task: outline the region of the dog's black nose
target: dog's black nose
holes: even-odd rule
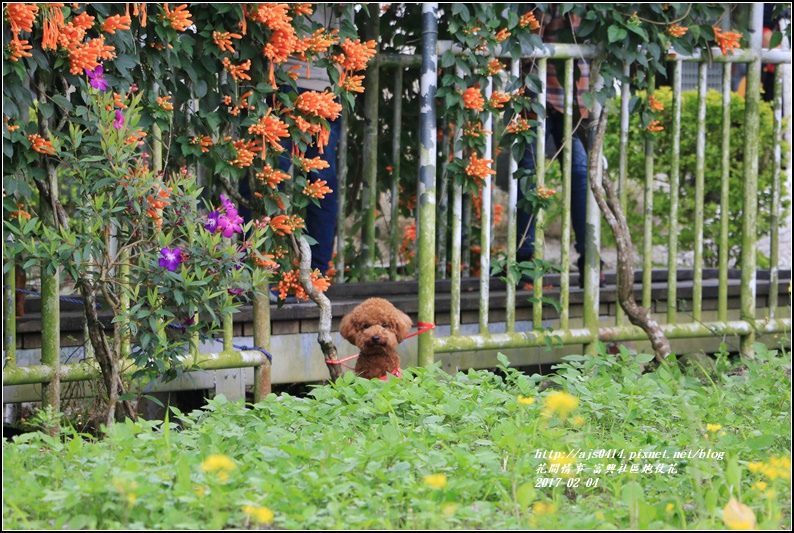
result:
[[[376,343],[380,341],[381,337],[376,335],[372,337],[372,341]]]

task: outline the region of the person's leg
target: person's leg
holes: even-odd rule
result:
[[[517,246],[516,257],[519,262],[530,260],[533,256],[534,252],[535,230],[535,217],[519,206],[517,209]],[[525,147],[524,153],[521,159],[518,163],[518,169],[523,170],[525,178],[522,177],[518,185],[518,205],[520,206],[525,197],[522,186],[522,182],[532,183],[530,188],[534,188],[536,161],[536,144],[534,140],[532,143]]]
[[[338,187],[337,168],[337,146],[340,138],[341,118],[330,123],[330,133],[328,145],[324,147],[324,154],[319,154],[319,150],[315,145],[307,148],[306,157],[311,158],[319,156],[329,164],[328,168],[309,173],[309,181],[325,180],[328,188],[333,190],[319,201],[319,206],[309,202],[306,212],[306,233],[318,242],[311,246],[312,259],[311,264],[313,269],[318,269],[324,276],[332,259],[335,236],[336,220],[338,209],[337,191]]]

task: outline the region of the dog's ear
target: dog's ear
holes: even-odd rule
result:
[[[408,336],[412,327],[412,322],[409,316],[402,312],[398,310],[397,323],[396,322],[399,340],[397,341],[400,342]]]
[[[343,317],[340,323],[339,331],[342,337],[346,340],[352,344],[355,344],[354,340],[355,328],[354,321],[352,317],[352,313],[349,313]]]

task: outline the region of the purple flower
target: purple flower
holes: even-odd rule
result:
[[[220,213],[217,211],[212,211],[208,216],[208,220],[205,225],[205,229],[211,233],[215,233],[217,229],[219,220]]]
[[[229,200],[222,194],[220,194],[220,198],[222,205],[223,208],[227,211],[230,209],[235,209],[235,207],[233,203]]]
[[[86,70],[85,73],[89,79],[89,83],[92,87],[101,91],[105,91],[109,88],[109,84],[104,77],[104,70],[102,65],[98,65],[95,69],[91,70]]]
[[[242,233],[241,223],[244,221],[237,213],[236,209],[233,209],[233,217],[225,216],[219,218],[218,223],[218,227],[222,232],[224,237],[228,238],[232,237],[236,233]]]
[[[124,117],[120,110],[117,109],[115,113],[115,119],[113,123],[114,128],[118,130],[122,128],[124,124]]]
[[[228,293],[232,295],[238,295],[243,293],[245,291],[241,288],[231,288],[227,289]]]
[[[166,268],[170,271],[175,271],[180,263],[181,264],[183,260],[182,255],[182,250],[176,247],[173,251],[167,247],[161,249],[161,254],[162,256],[159,261],[159,266]]]

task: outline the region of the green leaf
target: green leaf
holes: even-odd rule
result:
[[[627,35],[627,29],[614,25],[613,25],[608,28],[608,42],[612,43],[624,40]]]

